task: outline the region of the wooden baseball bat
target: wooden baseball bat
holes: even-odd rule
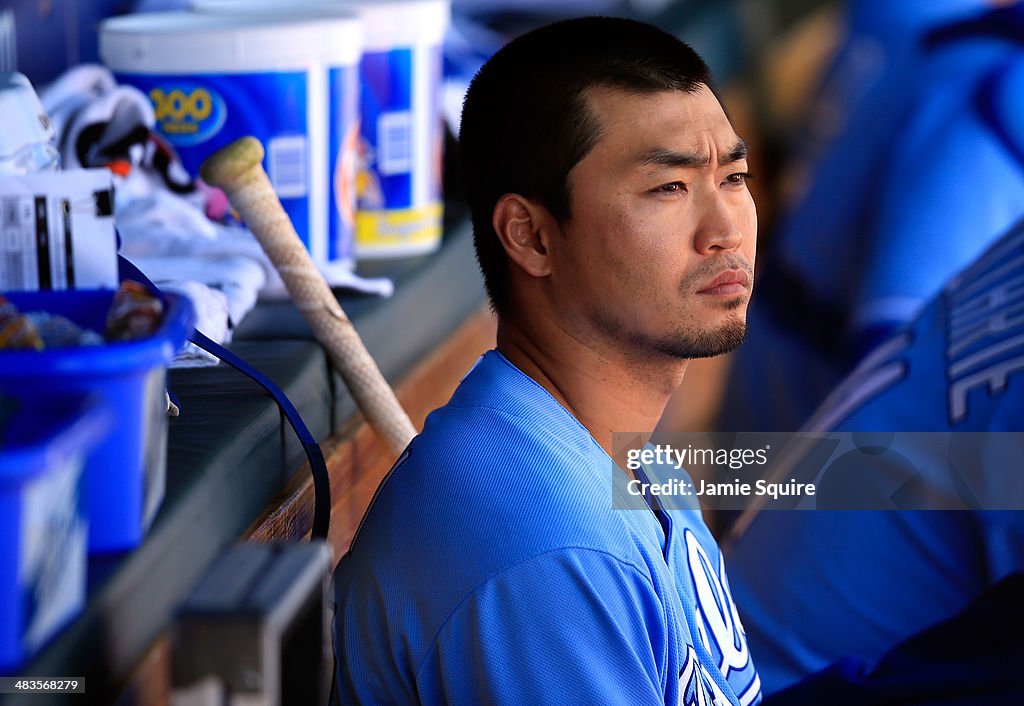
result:
[[[254,137],[243,137],[218,151],[205,160],[201,167],[201,176],[206,183],[221,188],[259,242],[281,276],[294,303],[304,316],[341,375],[361,411],[369,423],[397,456],[417,432],[325,280],[315,266],[280,202],[262,166],[264,147]]]

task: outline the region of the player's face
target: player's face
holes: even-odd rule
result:
[[[705,87],[694,94],[672,91],[641,95],[609,88],[592,89],[587,97],[599,125],[599,139],[590,152],[570,171],[571,217],[552,246],[554,285],[578,334],[600,336],[643,354],[654,352],[679,358],[693,358],[719,354],[738,346],[745,332],[746,309],[751,290],[756,240],[756,211],[746,183],[746,151],[715,96]]]

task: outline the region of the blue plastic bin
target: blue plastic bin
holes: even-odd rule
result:
[[[19,402],[0,398],[0,674],[10,674],[83,609],[86,591],[87,521],[82,480],[86,455],[107,437],[112,426],[112,415],[101,399],[80,397],[61,400],[27,400]]]
[[[164,321],[155,335],[137,341],[39,351],[12,350],[0,352],[0,391],[17,398],[76,394],[98,394],[108,403],[116,418],[116,431],[89,455],[86,465],[86,493],[89,516],[89,552],[123,551],[139,545],[163,497],[165,484],[167,419],[165,393],[166,367],[194,328],[194,312],[187,297],[165,293]],[[23,312],[41,310],[65,316],[79,325],[102,333],[114,290],[78,290],[46,292],[12,292],[4,295]]]

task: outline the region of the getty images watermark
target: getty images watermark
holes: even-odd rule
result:
[[[653,495],[669,506],[693,508],[695,501],[706,509],[723,510],[776,509],[863,510],[1024,510],[1024,432],[858,433],[831,432],[788,434],[748,433],[654,434],[648,441],[636,433],[613,435],[613,479],[619,487],[612,499],[619,508],[636,507],[628,498]]]
[[[632,495],[643,496],[648,494],[661,496],[734,497],[768,496],[776,500],[784,496],[815,496],[815,484],[791,480],[779,482],[757,477],[751,482],[736,477],[730,480],[700,477],[692,478],[687,473],[685,477],[671,477],[656,483],[633,478],[627,482],[627,492]],[[712,467],[718,469],[738,470],[753,466],[767,466],[771,444],[755,449],[695,447],[691,444],[681,448],[667,443],[626,449],[626,467],[634,472],[649,467],[670,467],[678,473],[686,468],[699,468]]]

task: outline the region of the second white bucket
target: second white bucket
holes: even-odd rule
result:
[[[293,13],[351,11],[362,20],[364,49],[360,65],[361,82],[359,160],[356,182],[357,205],[355,246],[358,259],[414,255],[438,249],[442,234],[442,179],[444,138],[441,108],[442,51],[444,36],[450,22],[450,0],[289,0],[192,0],[195,12],[285,16]]]

